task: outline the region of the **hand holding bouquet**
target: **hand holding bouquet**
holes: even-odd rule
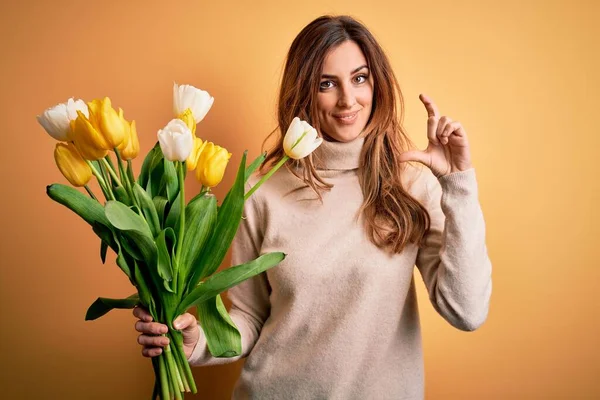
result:
[[[87,222],[101,241],[100,249],[101,259],[105,262],[109,247],[116,255],[116,264],[128,278],[137,291],[123,299],[99,298],[87,309],[86,320],[96,319],[115,308],[132,308],[139,304],[148,310],[153,320],[168,326],[169,343],[161,355],[152,359],[156,378],[153,397],[182,399],[182,392],[198,392],[182,345],[182,335],[173,325],[173,320],[192,306],[197,306],[199,320],[212,355],[216,357],[231,357],[241,354],[241,336],[223,304],[220,293],[277,265],[286,255],[280,252],[264,254],[252,261],[215,273],[223,260],[237,231],[242,216],[244,201],[279,168],[290,158],[303,158],[322,143],[313,127],[295,117],[289,128],[284,143],[286,156],[245,195],[244,188],[247,179],[265,159],[264,153],[246,167],[246,151],[242,157],[234,183],[220,205],[210,189],[220,183],[231,155],[226,149],[195,136],[196,127],[212,107],[214,99],[206,92],[188,85],[174,84],[174,119],[157,132],[158,142],[145,158],[139,176],[135,179],[131,161],[138,156],[139,142],[135,122],[126,120],[122,109],[114,110],[110,98],[98,99],[88,102],[71,99],[46,110],[38,119],[46,131],[56,139],[55,160],[60,171],[73,186],[86,188],[87,195],[72,187],[54,183],[46,188],[49,197],[72,210]],[[193,172],[202,185],[200,193],[185,204],[184,182],[187,172]],[[105,200],[99,200],[88,185],[93,174],[96,178]]]

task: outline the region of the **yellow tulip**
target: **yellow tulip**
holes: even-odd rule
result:
[[[196,170],[196,177],[204,186],[213,187],[219,184],[223,178],[225,169],[232,154],[225,149],[210,142],[208,142],[204,147],[198,160],[198,164]]]
[[[102,102],[100,99],[96,99],[89,102],[87,103],[88,107],[89,115],[88,119],[93,126],[97,129],[99,130],[99,122],[98,117],[100,114],[100,110],[102,106]]]
[[[178,115],[177,118],[185,122],[188,127],[192,133],[192,135],[195,135],[196,127],[196,123],[191,109],[187,108],[184,112]]]
[[[130,123],[128,131],[130,132],[128,136],[128,140],[125,148],[121,150],[121,157],[126,160],[134,159],[138,155],[139,151],[139,141],[136,129],[135,120]]]
[[[92,124],[81,111],[77,110],[77,118],[71,122],[71,131],[69,135],[69,139],[74,142],[77,149],[83,158],[89,160],[97,160],[105,157],[107,153],[105,146],[99,146],[98,143],[106,143],[102,135]]]
[[[91,178],[92,172],[89,166],[79,153],[75,146],[71,143],[57,143],[54,153],[55,162],[61,172],[72,185],[78,187],[85,186]]]
[[[90,111],[90,122],[101,132],[105,142],[101,144],[109,147],[102,147],[100,143],[97,145],[107,150],[112,150],[121,144],[126,135],[126,127],[123,121],[121,110],[121,116],[113,109],[109,98],[107,96],[102,100],[93,100],[93,105],[87,104]]]
[[[188,171],[195,170],[198,163],[198,161],[203,149],[207,142],[203,142],[200,138],[194,136],[194,145],[192,151],[188,157],[186,161],[186,166]]]
[[[123,114],[123,110],[119,107],[119,115],[118,113],[119,118],[125,129],[125,133],[123,141],[117,146],[118,150],[121,151],[123,150],[128,146],[130,138],[130,125],[124,118]]]

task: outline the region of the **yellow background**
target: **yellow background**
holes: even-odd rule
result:
[[[73,96],[89,100],[106,95],[138,124],[143,155],[154,145],[157,130],[172,118],[172,82],[192,84],[209,92],[217,99],[197,134],[227,148],[234,154],[218,197],[230,185],[244,148],[254,159],[266,134],[275,127],[275,98],[285,55],[295,35],[311,20],[324,13],[350,14],[364,21],[388,53],[406,98],[405,124],[412,138],[423,148],[426,143],[426,112],[417,95],[422,92],[432,96],[443,114],[461,122],[469,134],[487,228],[487,241],[493,266],[493,292],[488,322],[471,334],[454,329],[433,311],[416,270],[423,330],[427,399],[588,399],[600,397],[598,284],[599,194],[598,145],[600,2],[592,1],[316,1],[282,2],[121,1],[87,2],[57,0],[5,2],[0,6],[0,131],[2,136],[1,207],[0,376],[2,399],[148,399],[152,391],[153,373],[150,361],[141,356],[131,311],[115,311],[96,321],[84,322],[85,309],[99,296],[122,297],[132,294],[132,286],[114,264],[114,254],[109,253],[107,265],[100,264],[98,239],[78,217],[46,196],[45,185],[64,181],[53,162],[54,142],[34,119],[47,107]],[[228,399],[243,363],[193,369],[202,399]],[[188,196],[199,189],[191,178],[187,184]]]

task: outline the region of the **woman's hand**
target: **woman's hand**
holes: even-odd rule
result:
[[[154,357],[162,354],[162,348],[169,344],[169,338],[161,335],[168,332],[168,327],[164,324],[153,322],[153,318],[145,308],[137,306],[133,309],[133,315],[140,319],[135,324],[135,330],[142,333],[138,338],[138,343],[143,346],[142,351],[143,356],[148,357]],[[173,323],[174,328],[182,331],[183,337],[183,346],[186,357],[189,359],[200,337],[200,330],[195,317],[189,313],[185,313],[176,318]]]
[[[430,168],[436,177],[447,175],[453,172],[464,171],[472,168],[469,145],[466,133],[462,126],[458,121],[454,121],[445,115],[441,117],[437,107],[430,98],[422,93],[419,97],[425,106],[428,113],[427,127],[428,145],[425,151],[418,150],[405,152],[400,155],[400,162],[415,161],[419,162]]]

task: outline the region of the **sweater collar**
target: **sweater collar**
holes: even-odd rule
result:
[[[321,170],[350,170],[359,168],[360,157],[365,138],[363,137],[359,137],[349,142],[343,142],[323,140],[322,144],[313,152],[313,162],[316,169]]]

